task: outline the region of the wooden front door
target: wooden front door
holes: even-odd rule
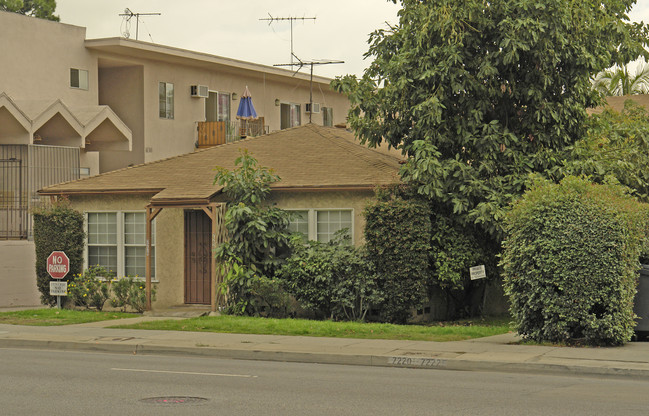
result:
[[[207,214],[201,210],[186,210],[184,216],[185,246],[185,258],[184,295],[185,303],[190,304],[210,304],[211,298],[211,258],[213,254],[211,244],[211,220]]]

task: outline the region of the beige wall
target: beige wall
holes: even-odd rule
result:
[[[69,106],[97,105],[97,59],[84,46],[86,29],[82,27],[73,26],[24,16],[19,14],[0,11],[0,50],[2,54],[0,69],[0,92],[5,92],[14,100],[26,100],[61,99]],[[89,90],[84,90],[70,88],[70,68],[84,69],[89,71]]]
[[[353,243],[358,246],[364,242],[363,232],[365,224],[363,212],[369,200],[373,198],[373,191],[352,192],[346,191],[314,191],[310,192],[279,192],[273,193],[271,199],[280,208],[292,210],[323,209],[353,209]]]
[[[105,172],[125,167],[130,165],[141,164],[144,160],[144,71],[142,65],[131,65],[133,66],[101,67],[98,72],[99,86],[99,105],[108,105],[125,124],[132,130],[132,151],[102,151],[100,155],[100,171]]]
[[[165,208],[156,218],[156,239],[155,243],[156,257],[156,268],[157,294],[154,308],[165,308],[170,306],[184,304],[184,232],[183,209]],[[75,196],[69,197],[73,208],[83,213],[109,211],[144,211],[149,202],[152,195],[105,195],[103,196]]]
[[[210,69],[157,61],[144,61],[144,95],[145,123],[144,146],[151,151],[143,156],[146,162],[195,151],[197,122],[205,121],[205,98],[190,97],[190,85],[207,85],[210,91],[237,94],[237,100],[230,100],[230,120],[235,121],[241,95],[247,85],[252,95],[252,100],[258,115],[263,118],[270,132],[280,130],[280,106],[275,106],[275,100],[279,99],[281,103],[301,103],[301,124],[308,123],[308,113],[305,113],[305,105],[309,100],[309,81],[297,77],[268,75],[263,72],[246,70],[234,70],[225,67]],[[345,97],[332,91],[327,84],[314,82],[314,102],[318,102],[323,106],[330,106],[334,108],[334,123],[345,122],[349,103]],[[159,118],[159,106],[158,89],[160,81],[174,84],[174,119]],[[322,113],[313,115],[312,121],[316,124],[323,125]]]
[[[159,309],[184,304],[184,209],[176,208],[165,208],[156,218],[156,239],[155,243],[156,257],[156,264],[157,298],[152,307]],[[372,191],[361,192],[344,192],[284,192],[272,194],[272,199],[280,208],[289,209],[316,209],[320,208],[339,209],[353,209],[354,217],[354,241],[356,245],[363,242],[362,233],[365,222],[361,214],[367,202],[373,195]],[[70,200],[73,208],[82,212],[123,211],[144,211],[152,195],[99,195],[95,196],[71,196]]]

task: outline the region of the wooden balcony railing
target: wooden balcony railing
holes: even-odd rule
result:
[[[268,133],[268,126],[264,126],[264,118],[260,117],[259,119],[250,121],[246,120],[238,120],[234,122],[228,122],[222,121],[218,122],[198,122],[198,148],[205,148],[219,145],[239,140],[242,138],[261,135]]]

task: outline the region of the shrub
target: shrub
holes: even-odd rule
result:
[[[54,251],[64,251],[70,260],[70,269],[68,274],[62,281],[69,281],[82,272],[83,264],[83,249],[85,235],[83,229],[83,215],[79,212],[71,209],[67,200],[61,200],[53,205],[38,208],[33,211],[34,225],[34,239],[36,254],[36,265],[37,287],[41,294],[41,303],[50,306],[56,305],[56,296],[49,296],[49,283],[52,279],[47,272],[46,265],[48,256]]]
[[[226,311],[238,314],[256,314],[255,304],[257,297],[250,291],[254,281],[271,278],[289,253],[288,238],[289,214],[285,211],[268,205],[266,200],[270,192],[270,185],[281,179],[268,168],[259,166],[256,160],[244,150],[235,161],[236,168],[232,171],[219,167],[213,183],[223,185],[223,190],[230,200],[225,217],[225,226],[228,232],[228,241],[215,248],[216,259],[223,265],[224,285],[219,289],[226,293],[227,304]]]
[[[139,313],[143,313],[146,309],[146,291],[145,282],[138,280],[133,279],[130,287],[128,291],[127,303],[135,312]],[[151,298],[152,302],[155,300],[156,290],[155,286],[152,284],[151,291]]]
[[[327,243],[312,241],[304,242],[298,235],[293,241],[293,253],[280,270],[277,275],[285,284],[288,290],[304,308],[317,314],[335,319],[363,320],[372,304],[378,304],[382,299],[372,266],[366,259],[361,249],[349,245],[350,238],[346,230],[341,230]]]
[[[432,222],[430,260],[432,290],[438,287],[447,299],[447,318],[468,317],[482,311],[482,302],[476,302],[476,295],[486,290],[485,286],[488,280],[499,277],[497,266],[497,248],[501,245],[495,243],[489,236],[478,228],[459,224],[454,221],[452,217],[436,212],[431,217]],[[469,268],[478,265],[485,265],[488,278],[471,282]]]
[[[506,219],[507,236],[501,262],[504,272],[505,290],[511,301],[511,312],[520,334],[525,338],[538,341],[616,345],[629,341],[634,327],[633,301],[639,257],[646,248],[646,236],[648,212],[647,205],[639,203],[627,194],[625,188],[618,185],[595,185],[583,179],[568,177],[559,184],[539,183],[525,194],[513,207]]]
[[[385,299],[381,308],[382,319],[395,323],[405,323],[411,315],[413,309],[420,308],[427,299],[427,289],[430,272],[429,265],[429,253],[431,238],[430,208],[426,204],[415,199],[405,199],[397,196],[377,194],[378,200],[368,205],[364,212],[366,220],[365,234],[366,246],[369,261],[374,265],[378,278],[378,282]]]
[[[102,266],[92,266],[81,274],[77,274],[68,284],[68,295],[71,302],[76,306],[82,306],[88,308],[93,307],[100,311],[103,309],[105,303],[110,297],[110,275]]]
[[[111,302],[112,307],[119,308],[125,313],[128,307],[137,312],[140,313],[144,312],[146,308],[146,295],[145,282],[140,279],[129,276],[112,281],[111,286],[112,295]],[[156,286],[152,284],[152,301],[155,300],[156,290]]]
[[[124,277],[116,280],[112,282],[111,287],[113,295],[111,302],[111,306],[116,308],[120,308],[122,312],[126,312],[126,307],[128,306],[129,296],[129,292],[131,287],[134,283],[133,277]]]

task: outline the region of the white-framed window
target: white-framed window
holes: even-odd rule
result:
[[[333,108],[331,107],[322,107],[323,121],[323,126],[333,127]]]
[[[70,68],[70,87],[84,90],[88,90],[88,70],[79,69],[75,68]]]
[[[289,224],[289,231],[301,233],[310,240],[315,240],[321,242],[327,242],[333,239],[336,232],[342,229],[346,229],[353,241],[354,230],[353,217],[353,209],[296,209],[294,210],[287,210],[293,214]]]
[[[172,119],[174,118],[174,84],[166,82],[159,82],[159,118]]]
[[[281,103],[280,110],[280,129],[284,129],[299,126],[301,125],[301,108],[300,104],[290,103]]]
[[[146,216],[145,212],[129,211],[118,211],[114,212],[86,212],[86,225],[87,243],[85,261],[85,268],[96,265],[100,265],[117,277],[132,276],[144,277],[146,272]],[[152,249],[151,253],[152,261],[152,276],[155,276],[155,219],[152,224]]]

